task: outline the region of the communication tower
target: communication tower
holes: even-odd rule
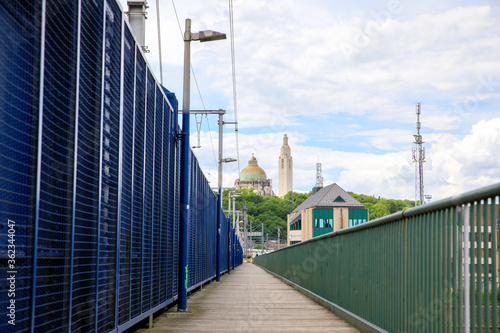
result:
[[[418,134],[414,135],[415,141],[415,146],[412,151],[413,161],[415,164],[415,206],[417,206],[417,201],[419,201],[419,205],[423,205],[425,201],[424,200],[424,187],[423,168],[423,164],[425,161],[425,149],[423,146],[422,136],[420,132],[421,125],[419,117],[421,112],[421,104],[417,102],[416,107],[416,111],[417,121],[416,123],[417,133]]]
[[[316,183],[315,187],[321,188],[323,187],[323,183],[322,168],[321,163],[317,163],[316,166]]]
[[[323,189],[323,179],[321,167],[321,163],[317,163],[316,166],[316,183],[312,190],[312,194],[314,194],[318,192],[322,187]]]

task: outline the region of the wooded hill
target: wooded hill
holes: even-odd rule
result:
[[[247,189],[241,189],[235,191],[241,195],[236,198],[236,210],[243,210],[243,206],[246,201],[247,206],[248,224],[248,229],[251,221],[252,221],[254,231],[261,231],[261,224],[264,223],[264,233],[268,235],[269,239],[277,239],[278,227],[281,229],[281,238],[283,242],[287,229],[286,225],[287,215],[290,211],[290,205],[292,211],[310,196],[311,192],[307,193],[290,192],[282,199],[278,197],[266,197],[256,194],[252,191]],[[349,193],[355,198],[363,204],[369,211],[369,219],[371,220],[391,214],[414,206],[414,201],[408,200],[403,200],[389,199],[361,194]],[[223,190],[223,208],[227,216],[228,204],[228,194],[230,190]],[[239,220],[243,220],[242,215]]]

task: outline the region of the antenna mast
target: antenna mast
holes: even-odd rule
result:
[[[323,187],[323,181],[321,163],[317,163],[316,166],[316,187],[321,188]]]
[[[421,112],[421,104],[417,102],[416,107],[416,111],[417,121],[416,123],[417,133],[418,134],[414,135],[415,141],[415,146],[412,151],[413,161],[415,164],[415,206],[417,206],[417,201],[419,201],[419,205],[423,205],[425,201],[424,200],[424,189],[423,168],[423,164],[425,161],[425,149],[423,146],[422,136],[420,132],[421,125],[419,117]]]

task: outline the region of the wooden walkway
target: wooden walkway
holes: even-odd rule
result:
[[[249,263],[245,263],[229,274],[224,274],[221,278],[221,282],[213,282],[191,295],[188,299],[188,309],[191,313],[176,313],[176,307],[156,318],[152,329],[141,329],[137,332],[145,333],[166,332],[308,332],[360,332],[328,310],[321,306],[286,284],[277,279],[259,267]]]

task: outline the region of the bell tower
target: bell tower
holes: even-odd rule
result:
[[[284,134],[283,140],[283,144],[280,150],[280,154],[278,164],[279,184],[278,197],[283,198],[288,192],[293,190],[293,165],[290,146],[288,144],[288,139],[287,134]]]

